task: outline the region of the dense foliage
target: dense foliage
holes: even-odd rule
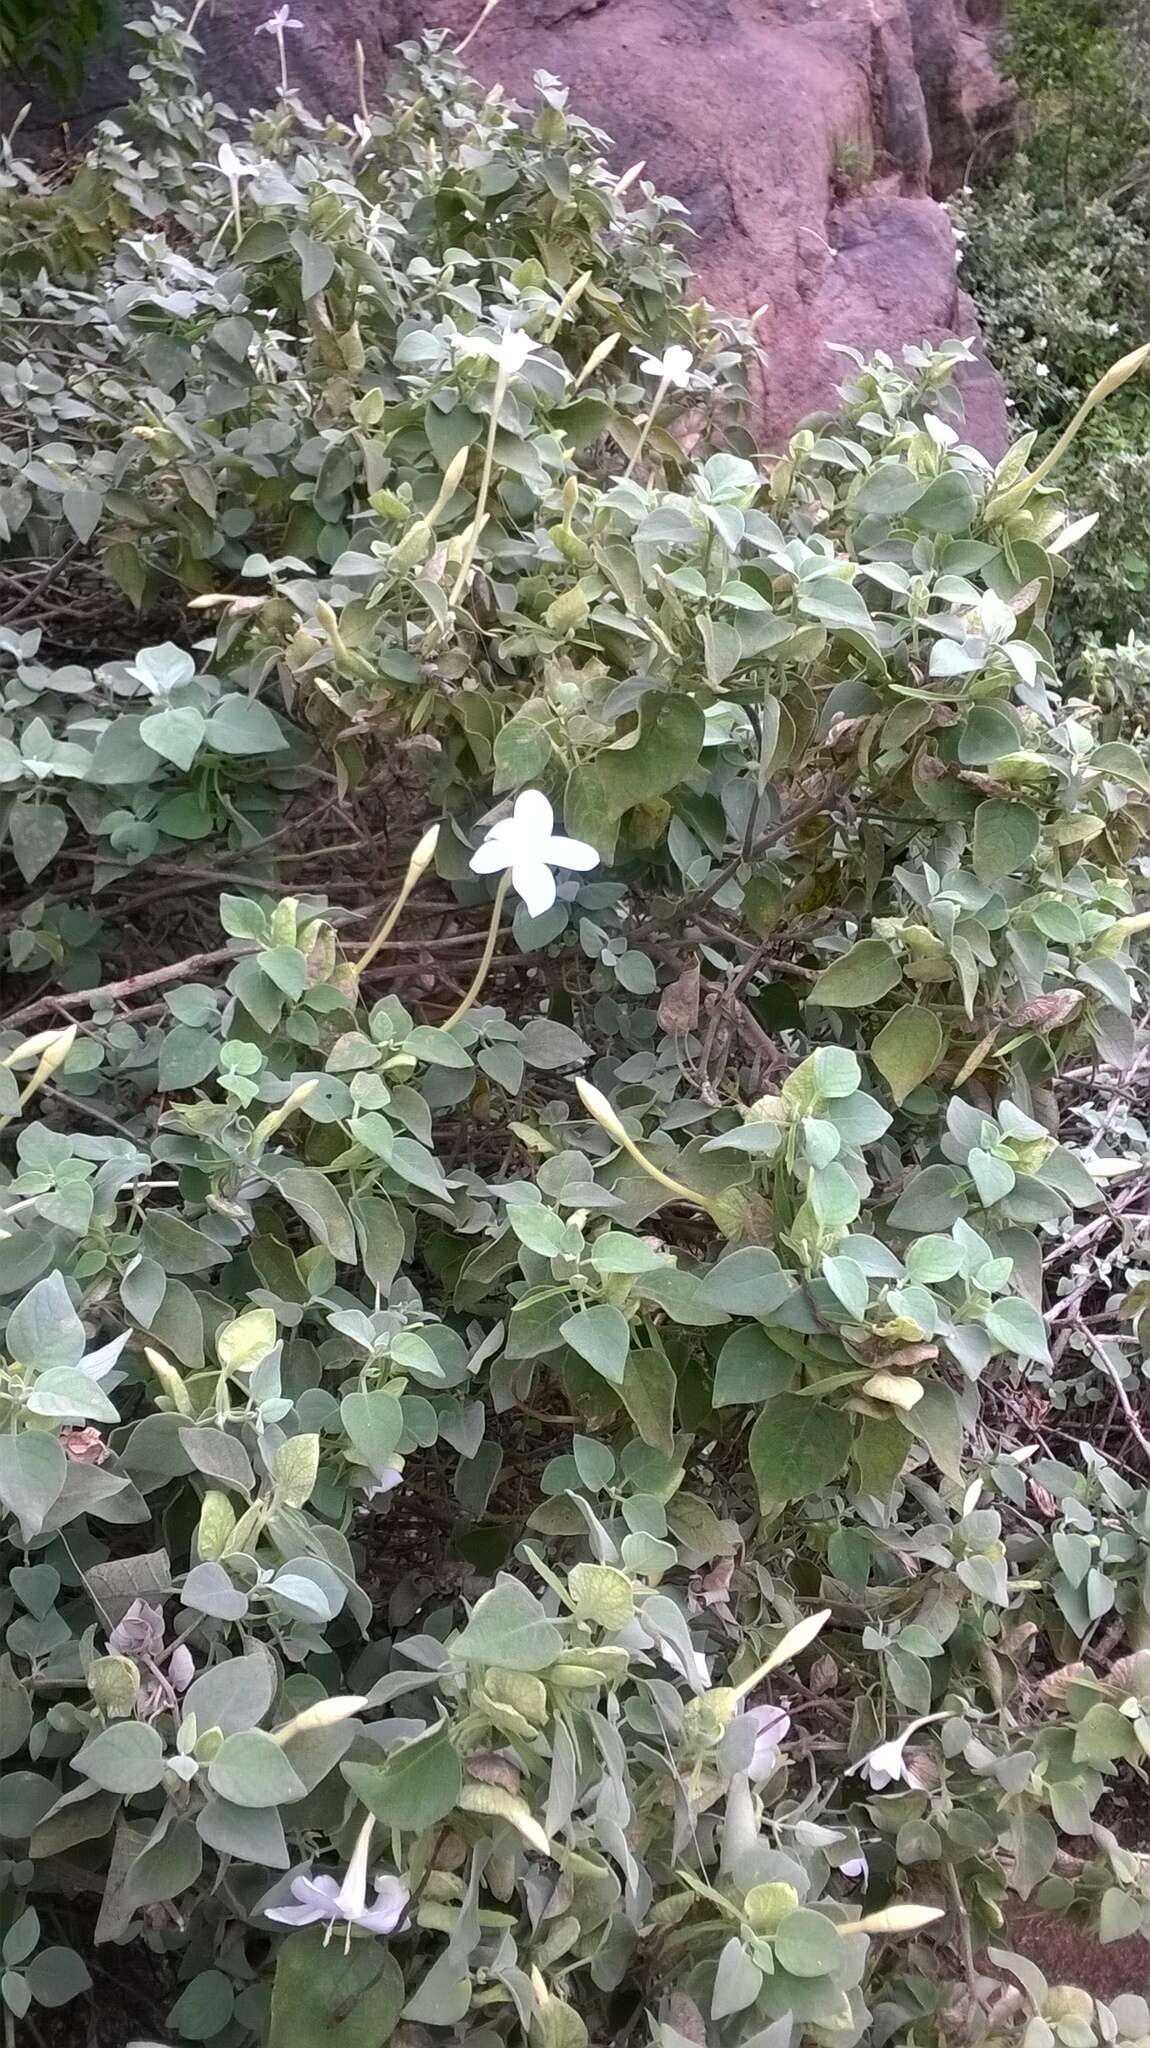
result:
[[[22,82],[47,83],[62,94],[74,91],[82,79],[84,64],[100,36],[108,27],[113,11],[106,0],[0,0],[0,76]]]
[[[324,126],[290,92],[290,21],[278,20],[286,89],[246,131],[196,88],[193,40],[163,8],[143,25],[138,105],[61,181],[9,159],[0,209],[3,865],[7,1004],[0,1024],[3,1616],[3,2000],[15,2020],[82,1995],[111,1952],[155,1960],[143,2035],[277,2048],[645,2042],[668,2048],[1026,2039],[1027,2048],[1148,2041],[1147,2001],[1052,1988],[1009,1944],[1010,1899],[1064,1908],[1109,1939],[1150,1931],[1150,1858],[1122,1840],[1122,1801],[1150,1758],[1150,1480],[1144,1009],[1149,770],[1116,717],[1063,689],[1048,628],[1066,575],[1067,509],[1021,445],[995,471],[964,441],[951,379],[962,345],[855,367],[839,418],[803,429],[768,470],[740,426],[751,334],[686,301],[672,203],[612,172],[550,78],[522,124],[433,46],[411,50],[386,109]]]
[[[1021,419],[1049,444],[1113,358],[1150,334],[1150,11],[1145,0],[1011,0],[1003,56],[1020,85],[1025,144],[999,181],[965,194],[955,207],[964,236],[964,279],[976,297],[988,343],[1008,382]],[[1092,675],[1103,695],[1118,693],[1128,709],[1150,710],[1150,396],[1142,379],[1090,422],[1060,477],[1073,506],[1096,523],[1082,542],[1058,626],[1060,651],[1080,680]]]

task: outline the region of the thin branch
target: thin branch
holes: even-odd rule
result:
[[[1121,1377],[1102,1344],[1081,1318],[1076,1318],[1076,1326],[1082,1330],[1097,1359],[1113,1382],[1118,1400],[1130,1430],[1150,1466],[1150,1442],[1123,1384]]]

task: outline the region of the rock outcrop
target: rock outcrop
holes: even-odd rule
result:
[[[990,42],[999,0],[502,0],[469,48],[468,60],[481,77],[523,98],[540,69],[569,85],[574,107],[613,136],[621,168],[643,158],[650,176],[690,210],[701,287],[716,304],[744,313],[767,305],[759,330],[769,354],[759,403],[764,438],[777,443],[803,414],[831,403],[843,366],[828,343],[896,352],[904,343],[977,333],[975,311],[960,289],[954,239],[939,198],[1009,147],[1013,99],[993,66]],[[292,72],[317,110],[342,112],[354,102],[354,43],[363,42],[372,84],[381,84],[396,41],[442,27],[454,43],[473,25],[480,0],[292,0],[306,28],[291,37]],[[213,86],[237,110],[271,97],[275,59],[272,38],[254,35],[270,0],[232,0],[200,22]],[[991,455],[1002,451],[1008,429],[1001,385],[991,368],[981,364],[966,380],[968,432]]]

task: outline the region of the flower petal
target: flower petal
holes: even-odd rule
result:
[[[562,835],[551,835],[543,851],[543,858],[550,864],[573,870],[588,871],[599,865],[599,857],[595,849],[585,842]]]
[[[551,804],[541,791],[528,789],[520,793],[514,804],[513,821],[517,837],[522,834],[534,853],[544,858],[543,842],[549,839],[554,825],[554,815]]]
[[[306,1905],[271,1907],[265,1908],[264,1917],[270,1920],[287,1925],[300,1927],[316,1924],[334,1918],[332,1910]]]
[[[511,883],[532,917],[542,916],[555,903],[557,893],[555,879],[549,868],[540,860],[519,858],[511,867]]]
[[[471,871],[477,874],[490,874],[498,872],[509,866],[514,858],[513,849],[500,841],[493,833],[485,839],[471,857],[469,864]]]
[[[387,1876],[375,1881],[375,1898],[372,1905],[356,1915],[356,1924],[373,1932],[384,1934],[394,1931],[406,1914],[410,1898],[409,1888],[398,1878]]]

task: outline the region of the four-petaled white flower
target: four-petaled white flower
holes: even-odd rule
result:
[[[497,339],[487,334],[472,332],[455,337],[455,347],[462,356],[481,356],[494,361],[506,380],[514,376],[524,367],[530,356],[539,350],[541,343],[528,334],[524,328],[507,325],[502,328]]]
[[[337,1924],[345,1926],[345,1952],[350,1943],[351,1928],[359,1927],[373,1934],[386,1935],[396,1931],[406,1914],[410,1899],[410,1889],[397,1877],[387,1875],[374,1878],[374,1902],[369,1906],[366,1901],[369,1853],[374,1820],[369,1816],[359,1834],[342,1884],[329,1874],[294,1878],[290,1889],[297,1904],[266,1909],[266,1918],[295,1928],[326,1923],[325,1946]]]
[[[497,364],[509,375],[517,374],[523,367],[530,356],[539,349],[540,344],[523,329],[508,326],[503,329],[496,356]]]
[[[274,11],[272,15],[258,26],[255,33],[267,33],[278,37],[286,29],[301,29],[304,25],[302,21],[291,15],[288,5],[282,5]]]
[[[657,378],[662,383],[680,389],[688,389],[694,360],[691,351],[680,345],[670,345],[661,358],[638,351],[634,351],[640,357],[639,367],[642,374]]]
[[[539,917],[555,903],[557,891],[552,868],[588,871],[600,864],[596,850],[585,842],[553,833],[554,816],[551,804],[540,791],[526,790],[517,797],[512,814],[493,825],[469,863],[476,874],[509,873],[511,884],[532,917]]]

